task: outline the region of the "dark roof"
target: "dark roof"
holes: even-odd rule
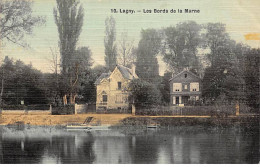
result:
[[[117,65],[117,66],[124,78],[128,79],[132,79],[134,76],[134,78],[138,78],[138,77],[135,73],[133,77],[132,70],[126,67],[119,65]]]
[[[193,76],[198,78],[201,79],[198,75],[195,74],[188,70],[183,70],[183,71],[179,73],[173,77],[168,81],[170,81],[174,79],[179,76],[185,72],[189,73],[189,74],[193,75]]]
[[[111,73],[110,72],[108,73],[102,73],[98,79],[96,80],[95,84],[100,84],[101,80],[105,78],[109,78],[109,77]]]

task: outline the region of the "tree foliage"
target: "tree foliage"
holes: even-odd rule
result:
[[[210,53],[208,54],[207,55],[209,62],[210,60],[211,65],[215,65],[214,64],[217,58],[219,52],[219,48],[230,48],[229,46],[233,43],[234,45],[234,41],[231,40],[228,33],[226,32],[226,28],[225,24],[219,23],[207,23],[209,24],[205,25],[206,33],[203,34],[203,41],[204,47],[208,47],[210,49]]]
[[[82,29],[83,23],[84,13],[82,5],[78,5],[80,4],[78,0],[56,0],[57,4],[57,8],[53,10],[55,22],[58,28],[59,38],[59,43],[61,59],[61,64],[62,70],[61,68],[62,77],[64,85],[63,85],[65,90],[64,93],[64,104],[68,103],[67,102],[67,96],[71,97],[70,98],[70,103],[75,103],[75,88],[78,83],[79,71],[79,63],[75,61],[80,57],[75,57],[78,53],[76,53],[76,46]]]
[[[160,104],[161,100],[161,97],[160,92],[156,87],[154,84],[144,81],[140,79],[135,79],[130,82],[129,87],[130,93],[131,91],[130,101],[134,101],[133,102],[137,107],[141,107],[157,105]]]
[[[179,23],[175,28],[174,26],[168,27],[164,29],[164,45],[162,49],[162,52],[165,63],[167,64],[170,69],[176,72],[180,72],[181,71],[185,68],[195,69],[198,71],[200,66],[197,55],[197,48],[200,46],[201,42],[201,38],[200,34],[201,26],[195,22],[193,21],[187,21],[189,22],[185,22]]]
[[[257,112],[259,112],[259,103],[260,105],[259,96],[259,91],[260,75],[259,71],[260,63],[259,65],[260,53],[260,49],[252,49],[246,53],[245,64],[245,78],[246,88],[247,104],[253,108]]]
[[[32,8],[32,1],[22,0],[1,0],[0,3],[0,15],[1,13],[0,22],[0,39],[2,40],[6,40],[13,43],[24,47],[28,45],[26,43],[24,40],[24,36],[32,34],[33,28],[37,26],[42,25],[45,21],[44,17],[40,16],[33,16],[32,13],[33,13]]]
[[[241,55],[240,51],[244,50],[243,46],[239,44],[230,45],[222,46],[218,47],[215,51],[214,59],[214,63],[209,67],[205,70],[205,74],[203,80],[203,96],[210,101],[214,101],[221,95],[226,97],[227,102],[238,101],[245,101],[245,95],[244,88],[245,82],[244,77],[245,77],[243,69],[244,64],[241,59]]]
[[[57,8],[53,10],[55,22],[58,28],[59,38],[59,44],[61,56],[62,73],[68,73],[70,68],[70,60],[73,59],[74,52],[76,49],[76,45],[79,39],[80,34],[82,29],[84,15],[83,8],[81,5],[79,7],[79,1],[77,0],[56,0],[57,4]]]
[[[117,63],[117,47],[115,42],[116,40],[116,26],[115,28],[116,23],[115,19],[111,16],[109,17],[107,17],[105,21],[105,36],[104,40],[105,50],[105,60],[107,68],[111,71],[114,69]]]
[[[48,103],[48,99],[46,98],[45,93],[44,84],[41,72],[35,69],[30,65],[25,65],[22,61],[18,60],[14,62],[13,60],[6,57],[4,60],[4,62],[0,68],[1,68],[2,73],[0,76],[5,81],[3,87],[4,85],[3,98],[3,104],[12,105],[17,105],[21,104],[21,100],[24,100],[25,104],[25,105],[34,104],[44,104]]]

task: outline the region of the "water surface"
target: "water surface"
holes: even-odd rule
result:
[[[118,129],[98,131],[68,131],[64,129],[59,129],[51,127],[27,127],[21,130],[14,128],[0,127],[0,163],[64,163],[66,164],[71,163],[81,164],[82,163],[111,163],[115,164],[120,163],[146,164],[171,163],[181,164],[214,163],[259,163],[259,130],[249,130],[245,131],[233,128],[228,128],[220,130],[216,129],[202,129],[199,127],[181,127],[169,129],[162,129],[154,130],[140,129],[134,130]]]

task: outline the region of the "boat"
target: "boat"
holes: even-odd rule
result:
[[[68,125],[66,126],[67,130],[109,130],[109,127],[111,126],[105,125],[95,126],[82,124],[80,125]]]
[[[93,119],[93,117],[87,117],[83,123],[84,124],[80,124],[76,123],[67,125],[66,128],[69,130],[108,130],[110,126],[106,125],[89,125],[89,124]]]
[[[156,125],[147,125],[147,128],[158,128],[160,126]]]
[[[90,129],[89,126],[89,125],[82,124],[80,125],[67,125],[66,128],[69,129],[76,129],[74,130],[81,129],[86,129],[86,130]]]

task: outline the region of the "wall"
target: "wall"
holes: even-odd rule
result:
[[[122,75],[118,68],[116,68],[112,73],[109,78],[109,79],[104,80],[103,82],[98,85],[97,86],[97,108],[104,105],[100,105],[99,103],[102,103],[102,93],[104,90],[107,94],[108,98],[107,106],[107,109],[111,109],[124,108],[128,107],[128,102],[126,102],[126,100],[128,97],[129,93],[125,91],[121,91],[125,89],[126,89],[129,83],[129,80],[125,79]],[[117,96],[121,96],[123,100],[123,102],[119,103],[117,101]],[[118,90],[118,82],[121,82],[121,90]]]
[[[27,114],[32,115],[51,115],[51,110],[2,110],[2,114],[9,115],[18,115],[22,114],[23,115]]]

